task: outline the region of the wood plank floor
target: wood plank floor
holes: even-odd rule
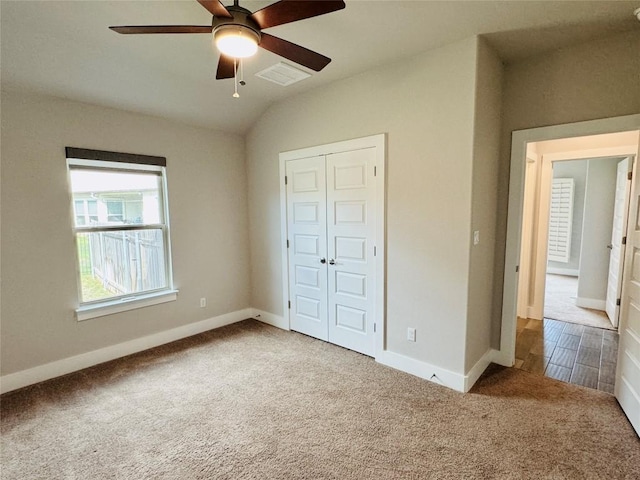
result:
[[[516,358],[515,367],[527,371],[570,383],[607,392],[613,394],[618,345],[618,332],[549,319],[537,320],[518,318],[516,342]]]

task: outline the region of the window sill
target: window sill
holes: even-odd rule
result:
[[[178,290],[169,290],[156,293],[125,298],[101,303],[88,306],[83,306],[76,309],[76,313],[77,321],[82,321],[94,318],[113,314],[154,305],[174,301],[177,299]]]

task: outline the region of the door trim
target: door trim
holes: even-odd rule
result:
[[[375,165],[376,169],[375,184],[376,189],[375,206],[377,220],[375,236],[376,255],[375,260],[375,269],[376,281],[374,323],[376,327],[374,338],[375,344],[375,359],[379,358],[385,350],[386,289],[386,134],[379,134],[370,136],[294,150],[283,152],[279,155],[280,212],[281,224],[281,242],[283,310],[283,317],[288,330],[290,327],[289,290],[289,272],[287,245],[287,204],[285,180],[286,161],[368,148],[375,148],[376,154]]]
[[[559,125],[514,131],[512,135],[507,223],[504,271],[500,346],[500,354],[495,360],[499,363],[506,366],[513,366],[515,359],[515,342],[517,311],[518,267],[519,263],[522,226],[522,215],[526,153],[526,147],[528,143],[541,141],[628,131],[640,130],[640,114],[631,115]]]

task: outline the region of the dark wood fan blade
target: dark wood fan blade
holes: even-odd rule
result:
[[[345,8],[345,4],[343,0],[280,0],[280,1],[255,12],[250,16],[258,25],[262,29],[284,24],[316,16],[325,14]]]
[[[213,15],[217,17],[226,17],[231,18],[232,16],[225,7],[219,0],[198,0],[199,3]]]
[[[212,26],[177,25],[159,25],[157,26],[111,26],[110,29],[121,34],[166,34],[197,33],[211,33]]]
[[[268,34],[262,32],[259,46],[269,51],[313,70],[318,71],[322,70],[325,66],[331,62],[330,58],[298,45]]]
[[[219,59],[216,76],[216,79],[222,79],[233,78],[235,74],[235,70],[234,59],[225,55],[221,54]]]

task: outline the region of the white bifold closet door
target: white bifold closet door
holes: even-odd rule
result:
[[[291,329],[368,355],[374,355],[375,283],[375,234],[376,230],[375,205],[376,188],[374,179],[375,148],[367,148],[351,151],[286,161],[287,189],[287,219],[289,294],[291,304],[290,321]]]

